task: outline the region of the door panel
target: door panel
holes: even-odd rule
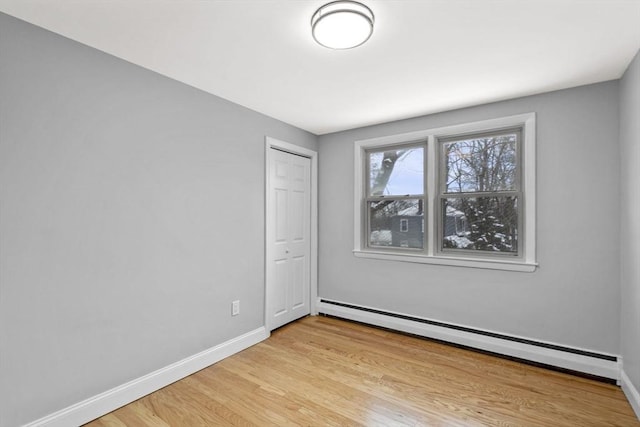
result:
[[[270,331],[310,313],[309,293],[310,289],[310,195],[311,191],[310,172],[310,159],[270,148],[269,181],[268,193],[269,201],[267,216],[267,305],[267,320]]]
[[[287,226],[287,189],[276,188],[274,189],[276,202],[275,201],[276,207],[275,211],[276,219],[275,236],[276,242],[286,242],[287,237],[288,233]]]
[[[290,218],[291,234],[291,240],[296,241],[303,241],[305,237],[304,226],[305,228],[305,222],[304,218],[300,215],[294,214],[292,218]],[[294,191],[290,193],[291,197],[292,210],[294,213],[299,212],[304,212],[305,194],[299,191]]]
[[[277,260],[274,262],[275,270],[275,275],[273,283],[273,312],[274,316],[279,316],[287,313],[287,295],[288,273],[288,268],[286,260]]]
[[[304,256],[299,257],[292,258],[292,274],[294,283],[304,283],[304,275],[306,271],[305,264],[306,264],[306,260]],[[292,309],[295,310],[299,309],[304,308],[305,300],[305,293],[301,286],[293,286],[292,305]]]

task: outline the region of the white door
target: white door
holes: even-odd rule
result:
[[[267,327],[272,330],[310,313],[310,254],[311,250],[310,239],[311,200],[310,159],[270,148],[267,224],[267,282],[266,289]]]

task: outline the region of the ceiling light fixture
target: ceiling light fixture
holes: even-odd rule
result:
[[[311,18],[312,33],[313,37],[320,45],[333,49],[350,49],[361,45],[369,39],[373,31],[374,19],[374,14],[368,7],[356,1],[344,0],[328,3],[318,9]]]

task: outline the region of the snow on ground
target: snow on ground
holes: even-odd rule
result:
[[[391,230],[376,230],[371,232],[370,240],[372,245],[381,246],[390,246],[392,243],[392,234]]]
[[[454,244],[456,248],[466,248],[473,244],[474,243],[465,236],[451,235],[450,236],[446,236],[444,239]]]

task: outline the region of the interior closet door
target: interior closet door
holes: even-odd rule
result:
[[[309,158],[270,148],[267,224],[267,305],[267,327],[272,330],[310,313],[310,251],[311,180],[310,172],[311,162]]]

